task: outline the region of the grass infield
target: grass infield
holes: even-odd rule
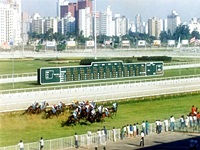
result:
[[[168,118],[173,114],[177,120],[181,115],[185,115],[189,113],[192,105],[194,105],[200,109],[200,95],[197,91],[196,93],[185,94],[181,94],[174,96],[160,96],[148,98],[136,99],[128,99],[120,100],[118,110],[117,116],[113,117],[113,119],[107,118],[105,122],[101,123],[96,123],[84,125],[77,124],[76,126],[67,126],[61,127],[61,122],[66,121],[69,114],[67,112],[58,117],[54,117],[51,119],[42,119],[44,114],[38,115],[22,115],[23,112],[0,113],[0,120],[1,123],[0,128],[0,147],[14,145],[18,143],[21,138],[25,143],[30,142],[34,142],[39,140],[41,136],[46,140],[51,139],[70,136],[76,132],[79,134],[85,134],[89,130],[95,132],[99,129],[106,125],[107,129],[111,129],[114,127],[119,128],[127,124],[132,124],[137,123],[141,124],[143,120],[148,120],[150,123],[155,122],[156,119],[165,120],[163,119]],[[104,104],[111,106],[112,102],[109,102]]]

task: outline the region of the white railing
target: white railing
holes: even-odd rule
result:
[[[167,68],[165,69],[170,69],[170,67],[174,69],[184,68],[184,66],[187,66],[188,68],[195,67],[199,67],[200,65],[200,61],[198,60],[192,62],[188,62],[172,63],[164,63],[164,69]],[[15,78],[30,77],[32,77],[37,76],[37,72],[31,72],[29,73],[24,73],[18,74],[20,73],[16,74],[4,74],[0,75],[0,79]]]
[[[200,74],[196,75],[182,76],[169,77],[163,78],[148,78],[131,80],[127,78],[127,80],[117,81],[116,82],[113,78],[113,81],[108,81],[104,82],[104,80],[101,80],[101,82],[90,83],[88,80],[88,83],[77,84],[63,85],[63,84],[56,86],[39,87],[33,88],[26,88],[20,89],[6,90],[2,90],[0,91],[0,95],[5,94],[20,93],[35,92],[55,90],[60,90],[74,88],[82,88],[86,87],[103,86],[114,85],[123,84],[127,84],[144,83],[149,82],[162,81],[175,80],[184,79],[195,78],[199,78],[200,76]],[[79,82],[74,82],[77,83]]]
[[[87,94],[83,96],[70,97],[70,96],[62,98],[50,99],[45,99],[47,100],[49,104],[56,104],[60,102],[61,101],[67,104],[71,104],[72,101],[76,100],[81,101],[86,100],[99,102],[104,101],[108,101],[124,99],[135,98],[154,96],[158,96],[162,95],[173,94],[181,93],[190,92],[200,91],[200,85],[184,85],[186,86],[178,87],[167,87],[160,89],[151,89],[138,91],[134,91],[122,92],[101,94],[90,94],[92,95]],[[25,101],[27,102],[10,103],[6,104],[0,104],[0,108],[1,108],[0,112],[5,112],[21,110],[25,110],[31,103],[30,101]],[[44,99],[44,97],[40,97],[42,98],[43,101]],[[35,94],[35,100],[36,98],[37,94],[36,96]]]
[[[4,74],[0,75],[0,79],[14,78],[19,78],[26,77],[30,77],[37,76],[37,72],[32,72],[28,73],[24,73],[18,74],[20,73],[16,74]]]
[[[97,135],[97,133],[78,135],[78,141],[79,147],[87,149],[88,148],[92,148],[97,147],[101,145],[106,145],[106,143],[110,143],[114,141],[114,137],[115,137],[116,141],[121,139],[122,138],[121,133],[121,129],[116,129],[116,133],[115,135],[113,134],[113,130],[107,130],[107,135],[101,134],[102,135]],[[44,143],[44,149],[49,150],[60,150],[74,148],[75,146],[75,141],[73,136],[70,136],[70,137],[54,139],[50,140],[45,140]],[[200,133],[200,124],[194,124],[190,127],[186,127],[182,128],[181,127],[179,119],[177,119],[174,125],[176,125],[174,127],[175,131],[181,132]],[[39,149],[39,142],[34,142],[32,143],[25,143],[24,145],[24,149],[27,150]],[[150,123],[147,130],[148,130],[148,135],[152,136],[151,135],[151,134],[156,133],[156,127],[155,123]],[[16,145],[12,146],[4,147],[0,147],[0,150],[16,150],[20,148]],[[161,132],[165,131],[164,130],[164,124],[162,121],[162,125]],[[142,129],[142,127],[143,126],[139,125],[139,134]],[[169,125],[169,129],[170,131],[170,127]],[[146,128],[145,131],[146,133]]]

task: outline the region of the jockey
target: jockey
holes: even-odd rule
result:
[[[62,107],[62,102],[59,102],[58,104],[58,108],[61,109]]]
[[[113,104],[114,111],[116,111],[117,107],[117,103],[116,102],[114,103]]]
[[[73,100],[71,105],[73,105],[71,106],[75,108],[76,106],[75,102]]]
[[[44,102],[41,102],[40,107],[40,108],[42,111],[45,107],[46,101],[42,101]]]
[[[96,104],[93,100],[91,103],[91,105],[94,109],[96,105]]]
[[[101,114],[102,114],[102,110],[103,106],[101,104],[98,108],[98,112]]]
[[[53,105],[52,107],[52,111],[54,115],[56,112],[56,108],[55,107],[57,106]]]
[[[37,102],[35,100],[32,105],[33,109],[36,109]]]
[[[73,112],[74,119],[77,119],[77,111],[75,109]]]
[[[109,114],[108,108],[106,106],[105,111],[106,116],[110,115]]]
[[[81,114],[82,107],[81,109],[81,107],[79,104],[78,109]]]
[[[92,109],[91,114],[94,118],[96,111],[95,113],[95,109]]]

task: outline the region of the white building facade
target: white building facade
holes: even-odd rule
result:
[[[83,34],[84,37],[88,37],[92,36],[92,16],[90,12],[90,8],[88,7],[84,9],[80,9],[79,12],[79,23],[78,28],[79,26],[79,32]]]
[[[167,18],[167,30],[171,30],[170,31],[172,35],[175,31],[177,26],[179,26],[181,23],[181,19],[177,12],[175,10],[173,11],[172,11],[171,15],[168,15]]]
[[[20,0],[16,0],[9,3],[0,3],[0,39],[0,44],[4,43],[5,42],[16,45],[21,44],[22,40],[21,35],[21,4]]]
[[[198,31],[200,34],[200,18],[199,18],[193,17],[195,18],[192,18],[188,25],[190,30],[190,34],[192,31]]]
[[[112,12],[110,6],[108,6],[105,12],[100,12],[99,25],[100,25],[99,30],[100,34],[103,35],[110,36],[114,35],[114,30],[115,32],[114,27],[114,21],[112,19]]]

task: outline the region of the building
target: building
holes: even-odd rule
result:
[[[129,28],[129,20],[124,16],[121,17],[118,13],[117,16],[116,14],[114,18],[115,26],[115,30],[114,35],[117,36],[122,36],[128,34]]]
[[[142,21],[141,17],[138,13],[135,17],[135,22],[136,32],[141,33],[141,29]]]
[[[90,8],[88,7],[84,9],[80,9],[79,12],[79,22],[78,20],[79,24],[78,26],[79,30],[80,34],[81,34],[85,37],[89,37],[92,36],[92,16],[90,10]]]
[[[19,0],[14,0],[12,1],[5,1],[5,3],[0,3],[0,30],[0,44],[6,42],[11,44],[18,45],[22,43],[21,32],[21,1]]]
[[[28,13],[24,12],[22,12],[21,15],[21,36],[24,44],[28,42],[28,33],[30,30],[30,17]]]
[[[158,39],[160,35],[161,31],[161,20],[156,18],[157,17],[153,17],[153,18],[148,19],[148,32],[149,36],[154,36]]]
[[[75,16],[74,18],[70,12],[66,15],[68,16],[66,16],[60,20],[61,24],[61,31],[58,32],[62,34],[64,35],[68,35],[66,34],[75,32]]]
[[[50,29],[54,30],[53,31],[53,33],[57,33],[58,31],[58,18],[48,17],[49,18],[44,18],[44,33],[45,33]]]
[[[173,10],[171,14],[167,16],[167,31],[170,31],[172,35],[175,31],[177,26],[179,26],[181,23],[181,19],[177,12],[174,10]]]
[[[96,36],[100,35],[100,12],[96,12],[96,14],[93,14],[92,21],[92,28],[93,34],[91,35],[95,36],[95,16],[96,18]]]
[[[192,33],[192,31],[198,31],[200,34],[200,18],[197,18],[195,17],[191,19],[188,25],[190,30],[190,33]]]
[[[110,6],[108,6],[105,12],[100,12],[99,25],[100,25],[99,30],[99,31],[101,35],[112,36],[114,35],[114,30],[115,32],[114,25],[113,26],[114,22],[112,19],[112,12]]]
[[[38,34],[44,34],[44,20],[38,13],[34,13],[36,14],[33,14],[31,18],[31,22],[30,27],[31,33],[36,32]]]

